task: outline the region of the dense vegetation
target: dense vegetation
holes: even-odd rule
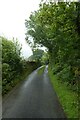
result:
[[[38,48],[34,48],[33,51],[33,55],[32,55],[27,59],[30,61],[34,61],[39,62],[37,63],[41,65],[48,64],[48,56],[47,52],[46,52],[43,50]]]
[[[49,73],[48,71],[52,85],[56,92],[60,102],[62,106],[67,117],[68,118],[76,118],[80,117],[80,115],[78,111],[78,107],[79,107],[77,96],[76,91],[75,93],[72,89],[71,91],[71,87],[66,85],[66,81],[65,83],[63,83],[59,80],[57,80],[58,78],[57,79],[58,76],[53,74],[53,70],[52,72],[50,65],[48,68]]]
[[[18,43],[16,40],[16,42],[8,40],[5,38],[1,37],[2,39],[2,92],[3,96],[5,94],[13,87],[19,82],[25,78],[23,77],[26,77],[31,71],[32,73],[32,70],[36,69],[38,66],[36,62],[26,62],[26,60],[24,60],[21,56],[21,47]]]
[[[41,59],[43,55],[44,51],[40,49],[34,49],[33,51],[33,55],[32,55],[27,59],[30,61],[36,61],[40,63],[41,63]]]
[[[77,85],[79,79],[80,73],[80,53],[79,55],[80,47],[80,18],[79,14],[80,10],[80,4],[78,3],[66,3],[62,2],[58,3],[47,2],[47,3],[40,4],[40,9],[30,15],[30,19],[28,21],[26,20],[25,24],[28,29],[26,36],[26,40],[30,43],[28,38],[32,36],[33,40],[36,45],[42,45],[48,48],[49,58],[49,63],[51,64],[53,72],[58,75],[59,79],[64,80],[62,81],[67,81],[68,84],[75,85],[75,84]]]
[[[60,2],[54,3],[50,1],[45,2],[43,1],[41,4],[40,2],[39,10],[36,11],[31,14],[29,20],[27,20],[25,21],[25,25],[27,28],[26,39],[28,43],[32,45],[33,43],[33,48],[35,44],[36,48],[39,44],[39,46],[44,46],[48,49],[49,61],[49,65],[51,69],[53,74],[57,75],[57,79],[59,79],[62,83],[66,83],[67,86],[71,86],[71,90],[72,90],[79,93],[79,86],[78,88],[80,77],[80,3],[76,2]],[[29,38],[30,37],[34,38],[33,39],[33,41],[31,42]]]

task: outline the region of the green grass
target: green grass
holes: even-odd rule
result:
[[[78,97],[77,93],[76,93],[71,90],[70,89],[64,82],[64,84],[58,80],[57,81],[57,76],[53,75],[53,74],[50,68],[48,68],[49,70],[49,74],[51,81],[52,84],[56,92],[61,104],[63,108],[65,113],[66,113],[68,119],[69,118],[78,118],[78,102],[77,95]]]
[[[38,74],[41,75],[43,74],[45,67],[46,66],[42,66],[38,71]]]

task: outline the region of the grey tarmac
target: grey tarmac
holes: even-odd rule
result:
[[[60,103],[55,91],[52,86],[50,82],[50,80],[48,74],[48,66],[46,66],[46,67],[43,74],[41,75],[38,74],[38,70],[41,68],[39,68],[30,74],[25,80],[21,81],[21,83],[14,88],[4,99],[3,97],[2,110],[2,118],[62,118],[66,119],[66,116]]]

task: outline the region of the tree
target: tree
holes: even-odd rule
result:
[[[48,52],[44,52],[44,53],[41,60],[42,64],[48,64],[49,62],[49,56]]]
[[[44,51],[40,49],[34,49],[33,51],[33,55],[30,56],[28,60],[33,61],[35,61],[41,63],[41,59],[43,55]]]
[[[43,2],[40,6],[39,10],[31,14],[29,20],[26,20],[25,24],[28,30],[27,31],[26,37],[28,42],[30,43],[30,41],[29,37],[32,37],[35,45],[42,45],[48,48],[49,55],[49,59],[51,66],[54,66],[55,70],[53,71],[59,72],[59,79],[61,76],[61,79],[68,82],[69,83],[74,85],[77,81],[79,76],[80,68],[80,53],[79,55],[80,47],[80,43],[79,26],[79,22],[80,24],[79,17],[79,11],[80,4],[79,4],[72,2],[59,2],[55,3],[47,1],[48,2]],[[75,73],[76,69],[78,72],[78,77],[76,77]],[[69,73],[69,74],[66,73],[70,72]]]

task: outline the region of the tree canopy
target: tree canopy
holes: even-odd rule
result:
[[[39,10],[36,11],[31,14],[28,21],[27,19],[25,22],[25,24],[28,30],[27,29],[26,38],[27,42],[31,44],[29,37],[32,37],[33,39],[34,44],[37,46],[38,44],[42,46],[44,46],[48,48],[49,55],[49,59],[51,66],[53,65],[55,69],[54,71],[57,72],[55,71],[59,72],[59,78],[61,77],[62,80],[67,81],[72,84],[75,84],[79,78],[80,72],[80,53],[79,55],[80,49],[80,3],[68,2],[59,2],[55,3],[51,2],[47,1],[49,2],[44,2],[40,4]]]

